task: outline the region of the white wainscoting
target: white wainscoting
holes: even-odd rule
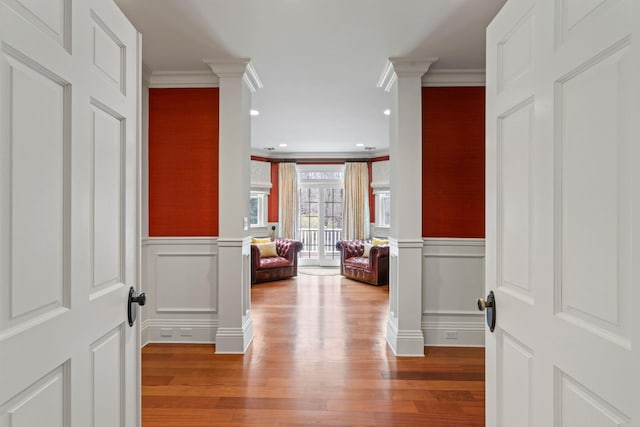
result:
[[[484,239],[456,238],[425,238],[424,242],[423,257],[423,299],[422,328],[425,338],[425,345],[434,346],[484,346],[485,321],[484,314],[477,310],[476,300],[484,295],[484,272],[485,252]]]
[[[193,238],[173,237],[171,238],[150,238],[143,241],[142,246],[143,270],[143,289],[147,296],[147,304],[142,310],[142,345],[152,342],[189,342],[214,343],[218,325],[218,250],[216,238]]]

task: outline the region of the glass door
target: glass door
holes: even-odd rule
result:
[[[301,265],[339,266],[339,253],[335,247],[336,242],[341,239],[343,206],[343,188],[334,184],[309,183],[300,185],[299,192],[300,209],[299,228],[300,239],[304,246],[299,259]]]

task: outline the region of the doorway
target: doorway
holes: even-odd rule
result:
[[[341,239],[344,195],[343,182],[344,165],[300,165],[298,169],[298,183],[299,201],[298,234],[304,246],[299,256],[299,265],[328,266],[339,266],[339,253],[334,245]]]

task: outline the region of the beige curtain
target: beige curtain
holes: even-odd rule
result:
[[[280,237],[294,239],[296,238],[298,221],[298,213],[299,205],[298,200],[297,177],[295,163],[279,163],[279,205],[280,227]]]
[[[344,201],[343,224],[342,239],[346,240],[357,239],[364,239],[368,238],[369,230],[369,202],[368,198],[369,194],[368,187],[369,183],[367,163],[361,162],[347,162],[344,177]]]

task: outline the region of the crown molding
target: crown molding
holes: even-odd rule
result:
[[[149,82],[149,88],[192,88],[215,87],[219,87],[219,80],[210,70],[203,70],[201,71],[154,71],[150,73]]]
[[[271,152],[261,149],[252,148],[251,155],[266,158],[272,160],[315,160],[319,159],[324,160],[338,160],[361,159],[369,159],[388,155],[388,150],[379,150],[363,152],[289,152],[285,153],[277,152]]]
[[[239,59],[220,61],[208,59],[204,59],[203,62],[207,64],[215,75],[219,78],[242,77],[245,82],[252,93],[264,86],[251,60],[247,58],[241,58]]]
[[[458,86],[462,87],[467,86],[485,86],[485,69],[434,69],[425,74],[422,78],[422,87],[454,87]]]
[[[385,66],[377,85],[377,87],[382,88],[386,91],[389,92],[398,77],[422,77],[429,69],[432,64],[438,61],[438,57],[424,58],[398,57],[390,57]]]

